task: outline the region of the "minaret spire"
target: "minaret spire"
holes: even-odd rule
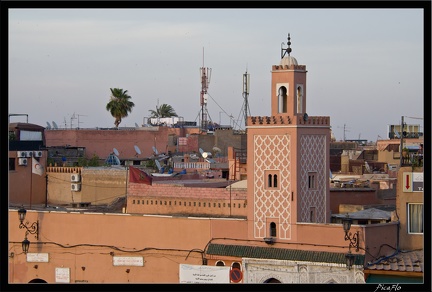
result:
[[[284,49],[283,50],[282,45],[284,45],[284,44],[282,41],[281,48],[281,59],[283,59],[283,58],[287,52],[289,57],[292,50],[290,47],[291,43],[290,33],[288,33],[288,38],[287,36],[288,43],[287,41],[288,48]]]

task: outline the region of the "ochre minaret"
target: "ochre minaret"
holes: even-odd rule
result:
[[[281,48],[281,59],[279,65],[272,65],[271,108],[271,116],[249,116],[247,122],[247,134],[248,214],[248,235],[250,239],[260,239],[295,242],[299,240],[296,229],[299,223],[330,223],[329,184],[329,172],[330,118],[325,116],[308,116],[306,109],[306,65],[298,65],[297,60],[291,54],[291,39],[289,33],[287,48]]]

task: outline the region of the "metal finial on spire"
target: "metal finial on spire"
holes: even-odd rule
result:
[[[282,45],[284,45],[284,44],[282,41],[281,48],[281,60],[284,57],[287,52],[289,57],[292,50],[290,47],[291,44],[291,40],[289,32],[288,35],[288,43],[287,41],[288,48],[284,49],[283,50]]]

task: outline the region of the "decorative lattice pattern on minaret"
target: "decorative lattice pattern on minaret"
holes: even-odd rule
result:
[[[255,238],[263,238],[269,236],[266,226],[266,218],[278,218],[279,221],[277,234],[280,239],[291,239],[291,166],[290,151],[291,147],[289,135],[255,135],[254,140],[254,234]],[[265,186],[265,170],[280,170],[280,189],[276,190],[268,190]]]
[[[315,206],[316,214],[316,223],[326,223],[326,179],[329,179],[326,175],[326,150],[326,135],[300,135],[300,157],[299,161],[300,165],[300,180],[299,185],[300,191],[299,195],[300,205],[300,210],[297,211],[300,215],[298,222],[310,222],[310,208]],[[308,180],[309,172],[316,172],[316,189],[310,190],[308,186]]]

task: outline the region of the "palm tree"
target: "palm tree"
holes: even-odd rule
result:
[[[117,129],[123,118],[128,116],[128,113],[130,113],[135,105],[131,100],[130,102],[131,96],[127,95],[127,91],[119,88],[110,88],[111,94],[110,100],[106,106],[106,108],[111,114],[115,119],[114,125]]]
[[[162,104],[160,107],[156,106],[156,111],[154,110],[149,110],[151,115],[150,118],[161,118],[172,117],[176,117],[178,116],[172,106],[167,104]]]

